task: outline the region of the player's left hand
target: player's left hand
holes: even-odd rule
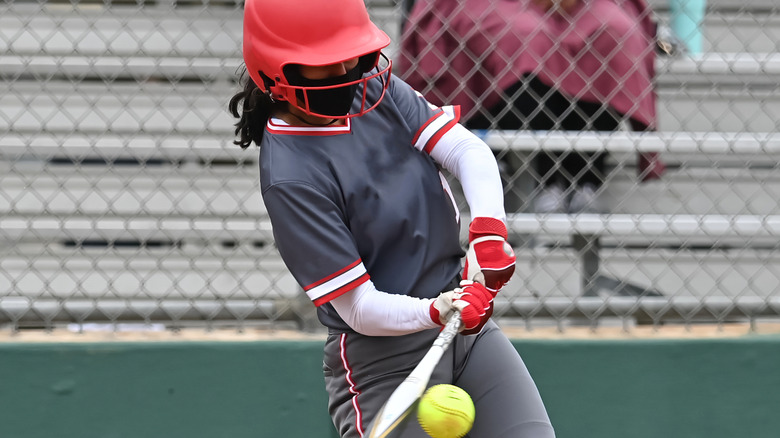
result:
[[[469,227],[469,246],[466,256],[466,260],[463,278],[469,281],[475,280],[480,272],[484,275],[484,284],[488,290],[495,295],[511,278],[514,272],[516,259],[514,252],[511,246],[506,240],[508,236],[506,225],[501,220],[488,217],[475,217]]]
[[[478,333],[492,314],[492,301],[494,297],[480,282],[462,281],[459,288],[446,292],[441,293],[437,298],[432,301],[429,310],[431,319],[438,324],[444,326],[451,317],[455,310],[460,311],[462,320],[461,333],[466,334]]]
[[[492,316],[494,308],[494,302],[493,300],[497,294],[488,289],[483,285],[484,281],[483,275],[481,273],[476,276],[475,281],[463,280],[459,283],[461,288],[466,288],[470,287],[482,290],[486,293],[487,305],[484,312],[480,317],[478,324],[469,326],[464,323],[464,324],[460,332],[463,335],[470,335],[479,333],[490,318]]]

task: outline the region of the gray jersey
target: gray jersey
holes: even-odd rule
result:
[[[403,81],[391,75],[391,82],[383,99],[377,108],[359,117],[348,119],[346,126],[310,127],[289,126],[271,118],[268,124],[260,152],[262,194],[272,223],[276,244],[287,267],[318,308],[319,319],[326,326],[337,331],[351,331],[328,302],[370,279],[379,291],[428,298],[437,296],[459,272],[464,254],[459,241],[458,211],[448,187],[435,162],[428,154],[443,133],[457,122],[458,109],[432,107]],[[378,80],[369,81],[368,100],[376,99],[382,90]]]

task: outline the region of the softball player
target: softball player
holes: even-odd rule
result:
[[[317,308],[319,319],[328,329],[323,365],[331,417],[341,437],[362,437],[381,405],[421,359],[454,308],[462,312],[463,328],[432,376],[430,384],[451,383],[460,386],[474,398],[477,415],[470,437],[554,437],[553,430],[537,389],[515,348],[490,319],[494,297],[514,272],[515,256],[507,242],[502,185],[491,149],[459,124],[458,107],[433,107],[403,81],[391,75],[391,62],[381,52],[391,40],[370,21],[363,0],[341,0],[335,3],[318,0],[247,0],[245,4],[243,53],[248,75],[243,89],[230,100],[230,111],[238,118],[236,143],[245,148],[254,142],[260,147],[261,187],[277,246],[286,265]],[[471,214],[465,268],[460,267],[464,253],[459,242],[459,212],[440,168],[450,171],[461,183]],[[403,437],[427,437],[416,422],[409,422]],[[478,272],[484,274],[483,284],[473,281]]]

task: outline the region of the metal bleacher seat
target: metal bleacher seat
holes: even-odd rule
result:
[[[295,312],[298,288],[278,256],[259,191],[257,153],[232,145],[232,119],[226,112],[227,101],[235,90],[236,70],[240,64],[241,16],[234,6],[185,6],[158,4],[69,5],[16,2],[5,5],[0,18],[0,76],[6,85],[0,108],[0,244],[7,248],[0,260],[0,324],[33,325],[75,321],[285,320],[297,320],[305,311]]]
[[[26,323],[95,320],[181,320],[245,318],[299,319],[308,312],[297,304],[299,289],[279,259],[257,186],[257,152],[233,146],[233,120],[226,111],[240,65],[241,15],[230,3],[188,6],[182,2],[82,5],[14,2],[5,5],[0,20],[0,77],[6,85],[0,104],[0,243],[12,242],[0,260],[0,322]],[[734,0],[710,0],[721,21],[708,20],[713,50],[698,59],[664,57],[658,63],[661,131],[653,134],[523,133],[485,132],[485,139],[495,150],[525,153],[543,149],[608,150],[618,170],[603,189],[613,208],[612,215],[544,216],[517,210],[509,216],[513,233],[555,239],[572,235],[601,235],[605,243],[617,242],[606,256],[618,264],[661,263],[644,249],[641,256],[627,255],[626,242],[640,242],[660,253],[665,240],[772,242],[780,232],[780,216],[772,187],[759,183],[742,163],[774,161],[780,151],[776,114],[780,114],[780,96],[773,81],[780,72],[780,59],[765,38],[757,37],[751,47],[736,47],[740,32],[750,32],[753,9],[778,7],[770,0],[736,6]],[[581,292],[581,270],[567,270],[556,279],[521,271],[498,312],[508,316],[558,315],[567,312],[617,314],[669,308],[669,297],[644,297],[640,304],[633,297],[573,299],[572,289]],[[630,175],[636,148],[661,152],[671,168],[664,185],[637,185]],[[391,0],[370,0],[370,14],[395,39],[389,54],[397,49],[399,6]],[[702,304],[695,296],[675,297],[680,312],[728,309],[737,299]],[[519,248],[519,272],[539,261],[539,248]],[[701,177],[724,189],[721,204],[701,193]],[[747,306],[764,313],[768,302],[741,296]],[[637,281],[663,289],[664,279],[644,276]],[[736,164],[731,168],[711,168],[713,161]],[[565,256],[550,264],[571,265]],[[776,12],[768,25],[778,29]],[[736,173],[743,185],[729,184]],[[739,194],[751,189],[749,200]],[[654,0],[663,15],[662,0]]]

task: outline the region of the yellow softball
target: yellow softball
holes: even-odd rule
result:
[[[475,407],[469,395],[462,389],[456,386],[448,384],[439,384],[429,388],[423,395],[418,406],[417,413],[419,423],[425,432],[433,438],[461,438],[472,428],[475,416]]]

